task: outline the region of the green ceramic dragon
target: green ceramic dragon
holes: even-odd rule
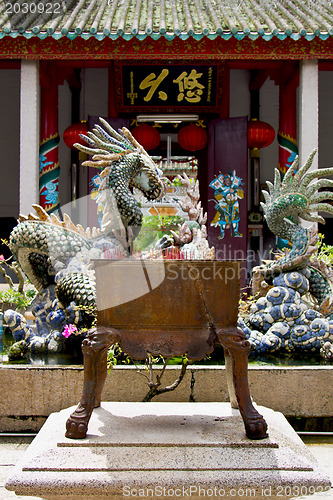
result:
[[[299,161],[297,157],[282,180],[279,170],[275,169],[274,185],[267,180],[268,191],[262,190],[265,201],[261,203],[267,224],[273,234],[288,241],[292,244],[291,250],[286,252],[281,258],[255,269],[254,271],[267,276],[298,269],[304,268],[310,264],[309,260],[312,254],[316,251],[317,231],[301,226],[301,220],[326,224],[324,218],[316,212],[325,212],[333,214],[333,206],[326,201],[333,200],[333,191],[322,191],[322,189],[333,187],[333,181],[326,177],[333,175],[333,168],[310,170],[316,150],[313,150],[303,167],[299,168]]]
[[[333,180],[326,178],[333,175],[333,168],[310,170],[316,149],[310,155],[304,166],[298,169],[298,157],[282,179],[279,170],[275,170],[274,184],[267,182],[269,192],[263,191],[265,201],[262,206],[269,229],[277,236],[291,242],[292,248],[274,261],[267,262],[253,270],[253,295],[258,293],[262,296],[251,307],[250,314],[241,320],[239,326],[243,329],[252,345],[252,350],[262,352],[274,351],[281,348],[289,351],[301,349],[320,352],[326,357],[332,357],[329,353],[333,354],[333,302],[332,271],[316,259],[317,230],[309,229],[301,225],[301,218],[305,221],[326,223],[318,211],[333,214],[333,207],[328,201],[333,199],[333,192],[326,190],[333,187]]]
[[[83,164],[98,168],[101,172],[98,176],[98,202],[103,208],[103,217],[101,221],[101,229],[84,230],[81,225],[75,225],[66,214],[62,222],[54,215],[48,215],[39,205],[34,205],[37,215],[19,216],[19,223],[13,230],[10,237],[10,247],[14,257],[20,264],[24,272],[39,292],[38,297],[33,306],[32,311],[36,318],[37,334],[28,328],[23,317],[14,311],[8,311],[5,320],[12,329],[15,340],[20,341],[19,351],[26,347],[36,351],[62,351],[65,339],[62,333],[67,323],[77,325],[79,333],[81,327],[90,327],[93,320],[95,305],[95,286],[93,273],[90,269],[91,259],[102,258],[106,255],[125,256],[130,254],[132,242],[140,230],[142,219],[142,211],[131,190],[133,186],[142,191],[148,200],[156,200],[164,194],[165,186],[163,178],[149,155],[125,127],[117,133],[106,121],[101,118],[102,127],[98,125],[86,136],[82,136],[87,143],[88,147],[76,144],[77,148],[94,157]]]

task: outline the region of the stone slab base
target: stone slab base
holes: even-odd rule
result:
[[[90,496],[97,500],[113,497],[117,499],[129,497],[172,498],[232,497],[237,498],[287,498],[327,491],[330,487],[330,480],[281,413],[262,407],[257,407],[268,423],[269,438],[259,441],[250,441],[245,435],[243,423],[238,410],[231,409],[228,403],[115,403],[105,403],[94,411],[90,422],[88,438],[81,440],[72,440],[65,438],[65,422],[75,407],[52,414],[48,419],[7,482],[5,487],[20,495],[37,496],[47,499],[82,499]]]

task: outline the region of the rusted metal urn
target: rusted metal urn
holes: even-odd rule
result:
[[[95,261],[98,326],[117,330],[122,349],[136,359],[145,359],[148,353],[165,357],[187,355],[189,359],[199,360],[214,349],[217,330],[236,327],[237,323],[241,262],[220,261],[152,260],[121,260],[119,261]]]
[[[97,327],[89,332],[82,346],[84,357],[84,381],[83,394],[79,406],[68,420],[66,436],[72,438],[85,438],[92,409],[100,404],[102,390],[107,373],[106,361],[108,347],[117,341],[123,350],[135,359],[145,359],[148,353],[168,357],[185,355],[192,360],[199,360],[214,349],[215,343],[221,343],[224,349],[231,406],[238,407],[244,421],[246,434],[250,439],[261,439],[267,437],[267,424],[252,404],[248,388],[247,365],[250,346],[243,332],[237,328],[237,323],[241,270],[241,261],[187,260],[139,260],[99,260],[94,262],[96,277]]]

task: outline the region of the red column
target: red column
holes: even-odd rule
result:
[[[39,181],[40,205],[49,213],[59,211],[59,179],[60,171],[58,155],[58,145],[59,141],[58,126],[58,96],[57,67],[52,63],[41,64],[40,70],[41,90],[41,108],[40,147],[39,152],[40,164]]]
[[[279,107],[279,130],[278,134],[279,152],[279,160],[278,167],[283,176],[290,167],[298,153],[297,140],[296,141],[297,125],[296,89],[299,83],[299,75],[298,70],[293,62],[284,62],[281,69],[280,80]],[[291,246],[290,242],[281,238],[277,238],[277,246],[279,249],[290,248]]]
[[[279,152],[279,162],[278,167],[281,173],[285,174],[297,155],[298,151],[296,136],[297,129],[296,91],[298,84],[298,70],[293,62],[287,62],[282,64],[280,79],[279,110],[279,130],[278,134]]]

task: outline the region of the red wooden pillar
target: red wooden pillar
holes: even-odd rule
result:
[[[296,137],[297,129],[297,124],[296,91],[298,84],[298,70],[293,62],[284,62],[281,69],[280,80],[279,107],[279,130],[278,134],[279,152],[279,160],[278,167],[281,173],[285,174],[288,169],[291,165],[298,153],[297,141]]]
[[[298,149],[296,137],[297,131],[297,109],[296,105],[297,101],[297,96],[296,92],[299,81],[299,74],[298,69],[293,62],[284,62],[280,71],[279,108],[279,130],[277,139],[279,144],[279,159],[278,168],[283,176],[292,164],[298,153]],[[281,238],[277,238],[277,247],[282,250],[291,247],[290,242]]]
[[[41,99],[41,111],[40,116],[41,120],[40,135],[40,143],[39,156],[40,160],[39,175],[39,182],[40,204],[48,213],[59,211],[59,179],[60,171],[58,155],[58,145],[59,141],[58,126],[58,93],[57,70],[56,65],[52,63],[46,63],[40,65]]]

